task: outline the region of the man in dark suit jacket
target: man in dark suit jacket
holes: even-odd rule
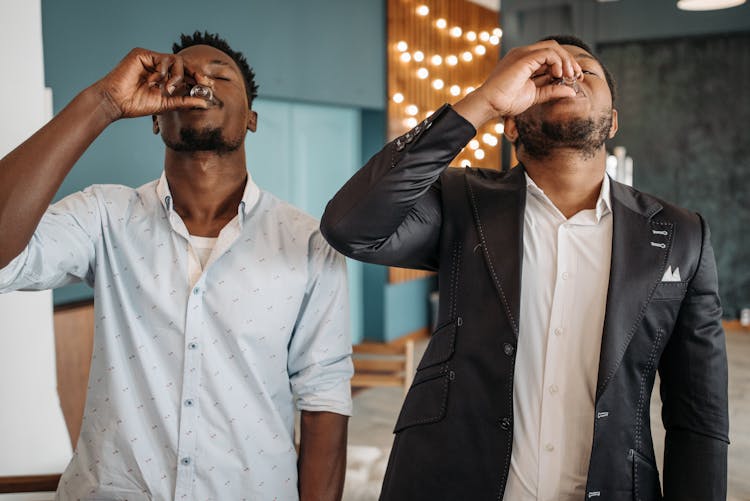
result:
[[[322,221],[322,232],[334,247],[350,257],[368,262],[438,271],[440,287],[439,325],[422,359],[394,430],[396,435],[381,495],[382,500],[678,500],[723,500],[726,496],[726,460],[728,439],[727,366],[715,261],[705,221],[700,216],[610,180],[605,173],[605,141],[618,130],[611,75],[585,44],[574,37],[557,37],[508,52],[482,86],[452,107],[447,105],[378,153],[331,199]],[[506,136],[516,144],[520,165],[508,172],[446,168],[482,124],[504,118]],[[662,416],[666,432],[662,496],[650,431],[649,401],[657,369],[661,378]]]

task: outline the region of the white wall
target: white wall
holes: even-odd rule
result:
[[[57,396],[51,291],[39,292],[17,292],[0,296],[0,476],[54,473],[61,473],[72,455],[69,439]],[[0,80],[0,158],[6,154],[46,122],[51,114],[51,100],[44,88],[42,33],[40,0],[0,0],[0,58],[3,62],[4,74]]]

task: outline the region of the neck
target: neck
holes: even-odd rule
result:
[[[244,148],[220,155],[213,152],[180,152],[167,148],[165,160],[165,173],[173,199],[175,211],[181,216],[190,234],[198,236],[216,237],[223,227],[235,216],[245,188],[247,177]]]
[[[582,157],[578,151],[563,149],[554,150],[550,155],[542,159],[527,157],[519,150],[519,157],[530,177],[567,219],[571,217],[582,210],[595,208],[600,192],[606,169],[606,150],[602,147],[593,157]]]

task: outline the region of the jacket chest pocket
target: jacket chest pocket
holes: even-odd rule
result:
[[[454,373],[450,369],[449,361],[455,352],[455,340],[458,326],[461,324],[460,319],[453,321],[438,328],[433,334],[423,357],[419,364],[411,387],[406,397],[394,430],[395,434],[412,426],[437,422],[444,418],[446,411],[450,381],[454,378]]]

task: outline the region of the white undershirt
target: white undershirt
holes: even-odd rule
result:
[[[200,264],[201,271],[204,268],[218,239],[218,238],[201,237],[190,235],[190,244],[195,252],[197,258]]]
[[[584,210],[567,219],[527,175],[527,198],[524,218],[523,269],[521,285],[520,328],[514,377],[514,432],[510,471],[504,497],[504,501],[579,501],[584,499],[592,443],[597,377],[610,268],[613,229],[608,179],[605,175],[596,209]]]

